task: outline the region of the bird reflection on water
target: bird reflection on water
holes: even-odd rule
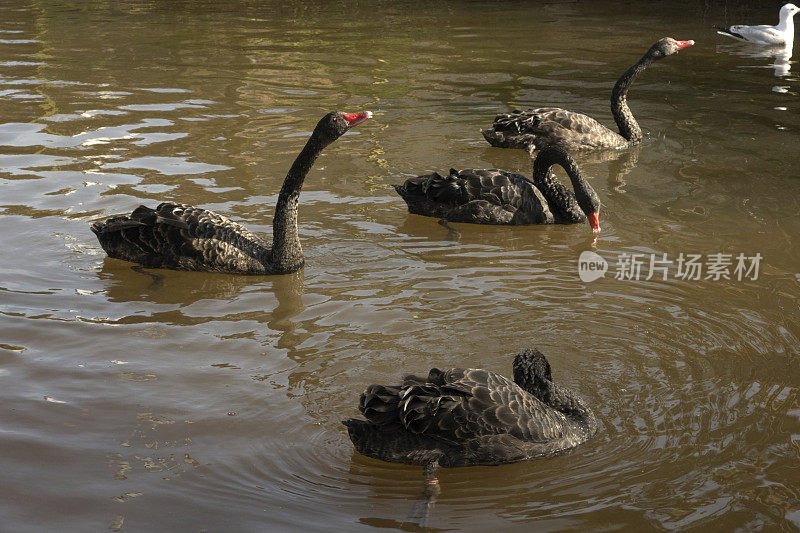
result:
[[[746,43],[744,44],[735,44],[717,45],[717,52],[748,58],[772,60],[771,64],[747,65],[741,65],[740,68],[773,68],[775,77],[785,77],[790,75],[793,51],[792,47],[767,47],[755,44]]]
[[[108,282],[105,291],[110,302],[124,303],[141,300],[159,307],[150,314],[136,315],[119,318],[118,322],[129,323],[152,321],[155,315],[171,314],[171,321],[193,325],[219,321],[253,321],[268,327],[251,333],[256,338],[267,336],[262,342],[290,351],[304,340],[296,338],[297,322],[291,320],[304,310],[302,296],[305,288],[303,271],[287,275],[258,278],[245,275],[211,274],[144,268],[137,265],[133,266],[115,259],[105,258],[98,275]],[[230,303],[250,293],[257,293],[259,298],[265,298],[261,309],[241,312],[230,312]],[[197,314],[198,309],[209,310],[205,317]],[[270,332],[280,332],[279,338],[275,342]],[[162,306],[174,306],[172,310],[164,310]],[[203,306],[204,302],[212,302],[211,307]],[[190,315],[184,311],[190,308],[194,311]],[[269,301],[271,293],[276,301]]]

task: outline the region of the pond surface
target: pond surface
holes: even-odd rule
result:
[[[423,373],[432,367],[483,367],[509,375],[513,354],[535,345],[549,357],[556,380],[576,390],[595,408],[601,427],[597,437],[567,455],[506,466],[440,469],[441,493],[427,520],[432,530],[509,531],[800,528],[800,149],[800,66],[714,34],[711,24],[776,22],[775,8],[706,8],[682,2],[424,3],[412,2],[260,3],[47,2],[8,0],[0,8],[0,470],[0,520],[9,531],[215,531],[416,529],[406,519],[424,484],[421,468],[379,462],[355,454],[340,420],[356,415],[357,396],[369,383],[393,383],[405,372]],[[410,214],[390,185],[426,172],[495,167],[531,174],[526,152],[491,148],[479,134],[497,113],[541,104],[583,110],[612,127],[608,102],[612,84],[655,40],[666,35],[698,43],[644,72],[628,99],[647,137],[641,146],[602,157],[585,153],[576,157],[602,200],[602,233],[594,246],[588,225],[537,227],[458,226],[459,240],[431,219]],[[130,263],[106,258],[88,224],[145,205],[174,200],[208,207],[269,235],[274,202],[286,171],[319,117],[333,109],[377,114],[326,150],[312,171],[301,194],[300,231],[308,265],[296,275],[261,277],[162,271],[155,277],[132,270]],[[605,277],[586,283],[578,275],[578,256],[592,250],[609,263]],[[677,275],[679,256],[700,255],[701,279]],[[676,263],[650,276],[650,258],[665,259]],[[707,277],[714,255],[729,276]],[[740,254],[753,266],[759,271],[734,271]],[[633,257],[643,262],[639,277],[624,267]]]

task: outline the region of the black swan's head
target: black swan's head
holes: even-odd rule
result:
[[[372,113],[368,111],[357,113],[353,113],[331,112],[325,115],[318,123],[314,131],[315,134],[323,139],[326,144],[331,143],[346,133],[350,128],[362,123],[372,117]]]
[[[669,37],[665,37],[656,42],[649,50],[646,55],[654,59],[660,59],[676,53],[684,48],[691,46],[695,44],[694,40],[679,41]]]
[[[513,364],[514,381],[518,385],[535,396],[540,399],[545,395],[552,381],[551,370],[549,363],[545,357],[539,350],[535,349],[527,349],[519,353],[515,358]]]
[[[587,184],[587,187],[579,187],[575,189],[575,194],[577,202],[581,209],[587,215],[587,220],[595,234],[601,232],[599,221],[600,200],[597,194],[592,187]]]

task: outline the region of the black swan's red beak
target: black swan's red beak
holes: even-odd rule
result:
[[[695,40],[688,40],[686,41],[676,41],[677,46],[678,50],[682,50],[684,48],[691,46],[695,44]]]
[[[369,111],[365,111],[360,113],[343,113],[342,116],[345,120],[350,128],[362,123],[372,117],[373,113]]]
[[[588,221],[594,233],[598,233],[602,230],[599,225],[599,212],[594,212],[587,216]]]

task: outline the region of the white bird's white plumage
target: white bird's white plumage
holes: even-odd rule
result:
[[[800,9],[793,4],[789,3],[782,6],[779,12],[779,22],[776,26],[762,25],[735,25],[731,26],[727,29],[719,28],[719,34],[758,44],[785,47],[791,49],[793,45],[794,33],[793,17]]]

